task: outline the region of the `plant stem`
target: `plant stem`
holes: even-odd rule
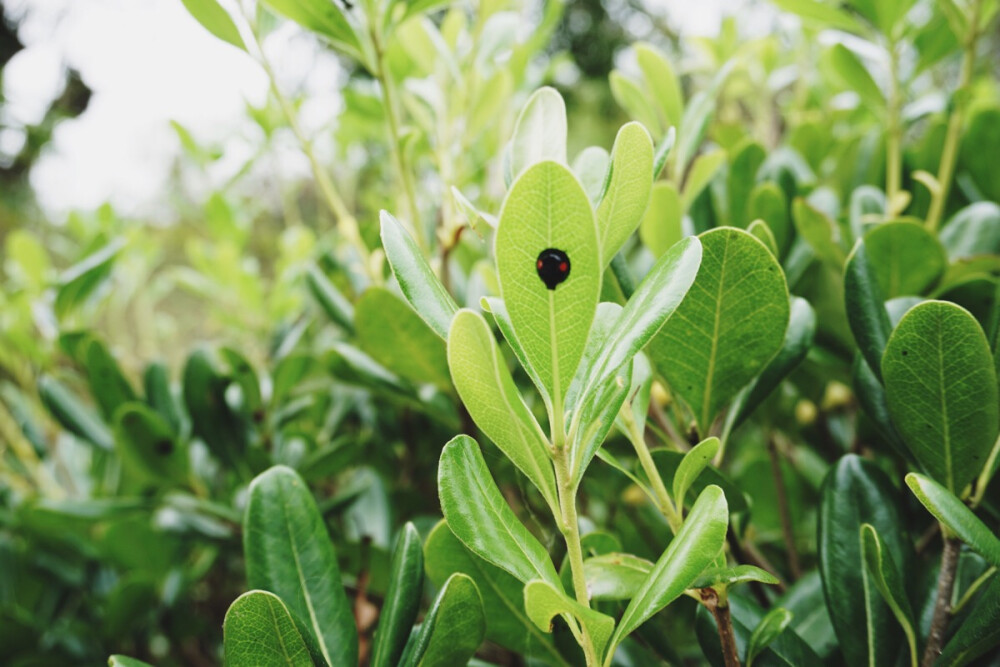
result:
[[[559,491],[560,515],[559,519],[560,529],[567,547],[567,556],[571,570],[575,595],[578,603],[589,608],[589,597],[584,570],[583,556],[576,505],[576,488],[570,468],[568,453],[565,447],[558,447],[554,455],[555,470]],[[591,637],[586,626],[581,622],[581,646],[584,652],[588,667],[599,666],[600,662]]]
[[[720,591],[710,587],[699,590],[702,602],[712,613],[717,625],[723,657],[726,667],[740,667],[740,661],[731,616],[725,591]]]
[[[382,94],[390,140],[390,147],[409,210],[409,217],[419,246],[426,255],[427,251],[426,232],[417,206],[412,172],[407,167],[400,138],[401,116],[393,85],[386,67],[384,47],[379,20],[370,20],[370,35],[375,53],[375,75]]]
[[[942,532],[945,537],[937,588],[935,607],[927,644],[920,667],[932,667],[942,650],[944,637],[951,614],[952,599],[961,545],[960,539],[951,535],[942,525]]]
[[[938,229],[951,187],[957,158],[958,144],[961,134],[965,104],[964,92],[971,80],[975,63],[976,47],[980,32],[978,24],[980,19],[982,0],[973,0],[969,18],[969,30],[965,40],[963,58],[956,92],[959,93],[950,114],[937,177],[938,189],[933,192],[926,220],[926,227],[932,232]]]
[[[656,467],[647,444],[635,421],[629,405],[627,404],[621,409],[620,414],[627,427],[627,435],[635,450],[641,466],[650,482],[657,499],[659,508],[664,515],[674,535],[680,530],[683,520],[680,510],[674,504]],[[678,505],[681,506],[682,500],[678,498]]]
[[[894,218],[900,211],[896,210],[898,197],[901,187],[902,158],[901,149],[902,138],[901,111],[902,101],[899,78],[899,58],[896,45],[893,41],[889,46],[890,68],[890,93],[887,111],[888,115],[886,181],[886,218]]]
[[[780,455],[774,437],[768,437],[768,450],[778,503],[780,517],[787,554],[789,567],[793,581],[801,578],[801,570],[796,546],[787,493],[780,465]]]

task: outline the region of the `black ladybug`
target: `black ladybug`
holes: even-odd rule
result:
[[[555,290],[557,285],[566,280],[569,275],[571,267],[569,257],[564,251],[552,248],[548,248],[542,251],[538,256],[536,263],[536,269],[540,278],[549,290]]]

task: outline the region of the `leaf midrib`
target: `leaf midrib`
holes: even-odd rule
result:
[[[717,353],[721,315],[721,301],[724,289],[726,270],[726,262],[730,236],[725,234],[725,242],[723,246],[722,257],[720,264],[720,277],[716,295],[715,310],[711,348],[703,397],[701,427],[706,433],[709,429],[709,419],[711,411],[710,402],[714,381],[714,370]]]

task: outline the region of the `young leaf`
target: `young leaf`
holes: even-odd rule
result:
[[[470,577],[460,573],[454,573],[445,583],[434,604],[421,625],[419,631],[411,641],[399,663],[400,667],[433,667],[437,665],[460,665],[467,664],[481,644],[486,630],[482,601],[476,585]]]
[[[892,329],[884,303],[885,297],[873,263],[864,239],[857,242],[846,262],[844,274],[844,297],[848,322],[863,358],[876,377],[881,380],[881,360]]]
[[[547,389],[555,406],[560,406],[580,361],[599,298],[602,271],[596,224],[588,198],[577,180],[567,168],[547,160],[531,166],[514,183],[502,207],[496,238],[496,260],[501,293],[515,333],[529,364]],[[565,258],[561,265],[551,267],[553,271],[561,271],[561,281],[548,287],[539,274],[538,262],[551,261],[542,257],[546,250],[558,250]]]
[[[681,222],[683,213],[678,192],[675,185],[668,181],[655,182],[652,188],[649,205],[640,224],[639,234],[642,242],[655,256],[659,257],[683,237]]]
[[[574,617],[587,631],[591,638],[597,656],[601,657],[614,628],[614,619],[598,611],[589,608],[570,598],[563,592],[545,581],[534,580],[527,583],[524,590],[525,608],[530,618],[538,628],[546,632],[552,632],[552,618],[558,615],[568,615]]]
[[[453,319],[448,341],[448,361],[456,388],[465,406],[478,426],[535,485],[552,508],[558,508],[555,480],[548,450],[548,441],[519,393],[488,325],[478,313],[463,309]]]
[[[997,437],[1000,420],[1000,400],[992,354],[984,332],[974,317],[961,307],[948,302],[928,301],[915,306],[906,313],[890,337],[882,359],[882,369],[889,409],[896,427],[917,459],[930,474],[955,494],[960,494],[964,488],[981,470]]]
[[[750,565],[739,565],[731,567],[710,568],[701,574],[690,588],[696,589],[723,585],[730,589],[737,584],[752,582],[758,582],[774,586],[780,582],[774,575],[758,567]]]
[[[767,613],[756,626],[751,635],[747,649],[746,667],[752,667],[753,662],[761,653],[765,649],[778,638],[791,623],[793,616],[791,612],[781,607],[776,607]]]
[[[451,388],[445,344],[409,306],[387,290],[377,287],[371,287],[363,294],[356,305],[355,322],[358,343],[361,349],[382,365],[393,370],[398,375],[416,384],[429,383],[447,392]]]
[[[666,165],[668,159],[675,144],[676,138],[676,128],[671,126],[657,145],[655,151],[654,156],[653,177],[654,181],[659,177]]]
[[[933,516],[991,564],[1000,568],[1000,540],[955,494],[927,476],[916,473],[909,473],[905,478],[906,483],[917,498]]]
[[[735,483],[716,468],[708,465],[697,478],[693,479],[684,499],[684,505],[693,504],[697,497],[711,484],[720,487],[725,493],[729,509],[732,514],[748,511],[749,507],[745,495]],[[651,451],[651,455],[658,472],[667,488],[672,488],[674,477],[684,457],[683,453],[662,448],[658,448]]]
[[[835,222],[829,218],[826,214],[813,206],[804,199],[796,198],[792,205],[794,223],[799,235],[808,243],[815,255],[838,271],[843,267],[846,257],[840,241],[840,234]]]
[[[767,223],[760,219],[752,221],[747,228],[748,233],[754,236],[764,244],[776,259],[780,259],[780,255],[775,237]]]
[[[934,285],[946,268],[947,260],[945,250],[935,236],[920,223],[907,221],[893,221],[880,224],[869,231],[864,238],[866,249],[885,300],[905,295],[918,295]]]
[[[747,141],[736,149],[729,166],[727,178],[727,186],[729,222],[733,227],[746,228],[749,222],[755,219],[748,215],[748,209],[752,194],[757,184],[757,173],[766,156],[763,146],[755,141]]]
[[[657,113],[652,104],[648,95],[637,82],[617,70],[612,70],[609,76],[609,84],[613,98],[629,117],[649,128],[657,135],[662,131],[663,126]]]
[[[439,463],[438,486],[442,510],[449,527],[468,549],[481,558],[505,570],[523,582],[539,578],[559,586],[559,579],[547,551],[517,518],[504,499],[491,477],[476,440],[461,434],[452,439],[443,449]]]
[[[1000,645],[1000,577],[994,576],[986,589],[980,593],[966,619],[950,639],[935,664],[945,667],[960,667],[966,665]]]
[[[279,597],[267,591],[255,590],[243,594],[234,601],[227,611],[223,625],[223,640],[225,655],[225,666],[230,667],[247,667],[266,664],[285,665],[292,667],[312,667],[313,663],[306,645],[285,605]]]
[[[111,274],[116,258],[127,242],[124,238],[118,237],[63,271],[59,277],[54,307],[57,317],[64,318],[89,298]]]
[[[510,144],[510,163],[512,180],[516,180],[525,170],[540,162],[553,161],[564,165],[567,161],[566,143],[567,139],[567,125],[565,104],[561,95],[552,87],[542,87],[530,97],[518,118]]]
[[[719,438],[713,436],[704,440],[687,452],[675,472],[672,484],[672,496],[676,504],[682,504],[688,490],[693,482],[716,455],[720,446]]]
[[[186,448],[176,441],[172,429],[158,413],[141,402],[124,403],[117,411],[114,418],[115,445],[123,460],[130,469],[152,480],[182,484],[186,483],[189,472],[189,465]]]
[[[123,655],[111,655],[108,660],[108,667],[154,667],[151,665],[143,661]]]
[[[911,658],[911,666],[916,667],[919,660],[917,641],[917,632],[905,585],[898,568],[893,560],[892,555],[885,550],[875,528],[864,522],[861,526],[861,546],[866,572],[901,626],[906,636]]]
[[[320,270],[316,265],[309,265],[305,273],[306,284],[310,292],[330,319],[349,334],[354,334],[354,309],[351,303]]]
[[[602,261],[602,267],[606,267],[625,242],[637,228],[647,207],[652,186],[653,152],[652,140],[643,126],[635,122],[624,125],[619,131],[612,152],[611,180],[596,212]]]
[[[357,34],[338,5],[327,0],[265,0],[266,4],[276,12],[329,40],[333,46],[360,61],[362,60],[362,49]]]
[[[427,263],[415,242],[396,219],[386,211],[380,213],[382,243],[387,258],[403,294],[414,310],[441,338],[446,339],[452,318],[458,310],[458,306]]]
[[[192,16],[207,30],[216,37],[242,50],[247,50],[237,27],[230,16],[216,0],[181,0],[185,7]]]
[[[842,79],[847,86],[857,92],[865,104],[877,110],[885,105],[885,97],[866,67],[853,52],[841,43],[837,43],[831,48],[829,57],[834,70]]]
[[[253,588],[269,591],[279,596],[287,605],[314,658],[320,658],[330,665],[352,665],[357,663],[358,647],[357,633],[349,602],[343,589],[336,554],[322,517],[306,484],[292,469],[276,465],[255,478],[250,486],[244,525],[243,541],[248,584]]]
[[[647,560],[630,554],[613,552],[591,557],[584,561],[584,570],[588,591],[592,600],[630,600],[641,588],[655,564]]]
[[[682,91],[676,74],[668,59],[655,47],[650,44],[642,42],[633,45],[639,67],[643,75],[643,79],[658,109],[666,127],[678,125],[682,119],[684,100]]]
[[[755,664],[771,667],[799,667],[805,665],[817,665],[823,662],[806,642],[788,627],[772,641],[757,657]],[[738,650],[745,653],[750,642],[753,630],[761,625],[766,613],[753,601],[747,597],[730,593],[729,598],[729,607]],[[724,663],[720,649],[719,634],[712,615],[706,607],[699,605],[696,627],[699,643],[709,663],[714,667],[721,667]]]
[[[605,149],[597,146],[590,146],[579,153],[572,163],[572,170],[587,193],[592,204],[595,208],[600,204],[608,188],[612,173],[611,166],[611,157]]]
[[[83,403],[62,383],[48,375],[42,375],[38,381],[38,391],[41,402],[61,426],[77,436],[101,449],[111,451],[114,447],[114,440],[111,431],[92,409]]]
[[[729,514],[725,496],[719,487],[709,486],[702,492],[681,528],[657,562],[640,590],[628,605],[611,639],[609,651],[614,651],[623,639],[653,615],[681,595],[716,558],[723,548],[728,527]]]
[[[390,567],[390,581],[374,638],[371,661],[371,667],[395,667],[399,662],[419,611],[423,585],[423,552],[419,534],[413,524],[408,522],[400,533]]]
[[[832,623],[848,664],[869,664],[878,665],[891,663],[899,653],[903,637],[890,609],[882,600],[865,566],[860,537],[861,524],[867,523],[875,527],[881,538],[884,550],[892,556],[904,580],[912,576],[913,548],[905,529],[895,490],[886,476],[876,465],[852,454],[844,457],[831,469],[823,483],[818,535],[819,563],[827,605]]]
[[[777,245],[779,258],[784,256],[790,246],[794,230],[788,216],[786,198],[781,188],[775,182],[763,182],[757,184],[751,192],[745,216],[749,220],[763,220],[768,226],[774,236]]]
[[[706,432],[717,414],[739,391],[762,370],[782,346],[789,317],[789,296],[781,268],[766,247],[747,232],[733,228],[720,228],[701,234],[704,255],[698,274],[688,295],[650,344],[650,355],[675,392],[684,398],[694,413],[701,432]]]
[[[487,623],[486,638],[513,651],[542,660],[547,664],[562,665],[567,664],[553,644],[552,637],[539,630],[528,617],[524,609],[524,584],[506,572],[473,554],[456,538],[445,521],[441,521],[431,531],[424,546],[427,577],[438,586],[442,586],[451,575],[458,572],[468,575],[476,584],[480,592]]]
[[[726,154],[724,150],[718,150],[700,155],[693,161],[690,172],[685,180],[682,195],[682,209],[686,211],[690,209],[694,201],[709,184],[726,162]]]

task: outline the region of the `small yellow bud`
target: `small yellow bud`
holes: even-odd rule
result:
[[[806,399],[799,400],[795,407],[795,418],[800,425],[807,426],[813,424],[817,417],[818,412],[816,406],[813,402]]]

